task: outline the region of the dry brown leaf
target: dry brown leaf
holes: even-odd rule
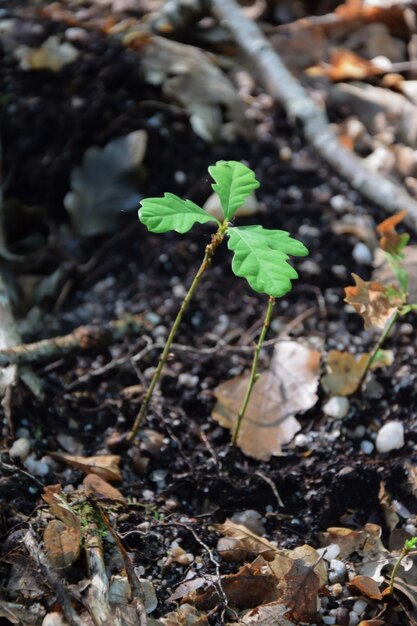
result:
[[[19,60],[21,69],[26,70],[47,70],[55,72],[59,72],[65,65],[72,63],[77,59],[80,53],[69,41],[61,41],[60,37],[53,35],[46,39],[39,48],[31,48],[25,45],[21,45],[15,48],[14,53],[15,58]]]
[[[175,611],[169,613],[162,618],[160,618],[160,623],[166,626],[208,626],[209,622],[206,614],[198,612],[195,608],[188,604],[183,604]]]
[[[361,315],[365,323],[365,330],[374,327],[383,330],[390,319],[402,303],[400,299],[396,299],[388,298],[386,294],[386,287],[375,281],[364,281],[357,274],[352,274],[356,285],[345,288],[345,302],[352,305],[359,315]]]
[[[397,232],[395,227],[405,218],[408,213],[406,209],[397,214],[389,217],[376,226],[376,230],[381,236],[379,243],[379,245],[383,251],[390,253],[395,253],[402,241],[403,237],[399,234]]]
[[[126,500],[119,490],[114,487],[107,482],[103,479],[99,475],[90,473],[86,476],[83,481],[83,485],[87,487],[95,496],[123,504],[125,504]]]
[[[349,591],[353,591],[358,593],[373,600],[382,600],[382,594],[380,590],[377,582],[373,579],[367,576],[359,575],[351,579],[347,584]]]
[[[100,455],[89,457],[57,453],[51,453],[51,456],[66,463],[71,466],[82,471],[87,474],[96,474],[105,480],[114,481],[120,481],[122,477],[119,467],[120,460],[120,456],[116,455]]]
[[[312,67],[307,70],[307,74],[313,76],[326,76],[331,80],[335,82],[346,80],[360,80],[373,75],[381,73],[381,69],[368,60],[360,57],[352,51],[338,48],[331,53],[330,58],[330,64],[323,67]]]
[[[309,622],[314,619],[317,614],[317,595],[319,590],[327,581],[327,573],[324,563],[315,549],[308,545],[304,545],[292,550],[280,550],[269,565],[271,570],[277,578],[278,584],[278,600],[290,610],[289,617],[298,621],[305,621]]]
[[[319,375],[320,353],[296,341],[283,341],[276,344],[269,371],[261,374],[254,387],[247,411],[241,426],[237,443],[244,453],[259,460],[269,460],[272,455],[280,455],[283,444],[289,443],[301,426],[293,415],[310,409],[317,401],[318,397],[316,393]],[[234,432],[238,413],[248,384],[248,376],[241,376],[230,380],[216,388],[215,394],[218,401],[213,410],[212,416],[218,423]]]
[[[280,602],[272,602],[255,608],[244,615],[244,616],[239,622],[248,626],[296,626],[294,622],[287,619],[285,616],[291,612]]]
[[[345,396],[353,394],[357,389],[370,355],[367,352],[359,356],[355,356],[348,352],[341,352],[337,350],[332,350],[328,353],[326,365],[327,373],[322,377],[321,382],[323,388],[326,393],[332,396]]]
[[[367,533],[363,530],[359,531],[341,527],[329,527],[326,532],[319,533],[320,545],[324,547],[334,544],[339,545],[340,551],[338,558],[346,558],[353,552],[361,550],[367,538]]]
[[[56,569],[65,569],[78,559],[80,553],[81,541],[81,533],[80,526],[68,526],[59,520],[53,520],[48,523],[44,533],[44,544],[47,555],[52,567]]]
[[[76,513],[72,509],[68,503],[65,496],[61,491],[61,485],[57,484],[44,487],[44,492],[41,498],[49,505],[51,514],[64,523],[68,527],[80,527],[80,521]]]
[[[232,550],[242,551],[248,555],[261,556],[267,561],[272,561],[276,555],[277,549],[266,540],[252,532],[245,526],[241,524],[237,524],[228,519],[222,524],[218,524],[214,526],[215,530],[225,535],[225,537],[234,539],[236,543],[233,547],[228,546],[228,550]],[[222,550],[218,546],[218,551],[222,557]]]
[[[264,567],[265,561],[259,557],[260,563],[247,564],[241,567],[237,573],[221,577],[221,582],[224,594],[225,594],[230,605],[239,610],[254,608],[266,603],[276,600],[277,593],[276,582],[276,577]],[[220,600],[218,591],[215,585],[211,585],[203,590],[198,590],[194,592],[189,596],[185,597],[184,601],[195,605],[198,609],[205,610],[209,610],[216,606]]]
[[[378,495],[381,508],[384,514],[384,518],[387,525],[391,532],[397,526],[399,522],[399,517],[397,513],[392,504],[392,499],[390,494],[386,490],[385,485],[383,481],[381,481]]]

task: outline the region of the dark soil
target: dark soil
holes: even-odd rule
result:
[[[127,430],[138,412],[145,382],[158,357],[158,349],[150,349],[134,368],[130,360],[96,376],[93,371],[113,360],[137,352],[167,333],[180,302],[173,286],[189,285],[212,231],[200,226],[188,235],[151,235],[132,214],[121,215],[121,230],[111,238],[79,240],[71,233],[63,205],[72,168],[80,163],[84,150],[142,127],[148,132],[147,175],[141,186],[142,195],[158,195],[167,190],[202,202],[211,192],[206,167],[220,158],[244,160],[254,169],[261,183],[259,197],[266,211],[243,221],[286,230],[307,244],[314,267],[301,264],[300,277],[290,294],[276,303],[271,337],[308,309],[311,313],[290,331],[292,337],[321,337],[326,350],[334,348],[362,352],[372,344],[372,336],[363,330],[361,319],[345,309],[343,287],[349,284],[351,271],[368,280],[371,268],[358,265],[351,256],[356,236],[335,235],[331,225],[340,218],[328,204],[331,197],[342,193],[359,214],[368,215],[374,224],[386,217],[380,210],[367,204],[319,160],[279,109],[271,110],[272,131],[260,140],[208,145],[192,133],[186,118],[141,101],[161,101],[161,93],[141,80],[135,54],[109,42],[106,37],[91,33],[82,48],[81,60],[57,73],[20,71],[10,54],[4,52],[0,72],[2,103],[0,114],[6,199],[22,206],[42,206],[42,218],[22,221],[11,218],[6,240],[11,250],[19,252],[29,246],[35,265],[7,265],[15,284],[21,291],[25,276],[35,273],[44,278],[65,263],[64,279],[58,291],[38,305],[34,325],[25,324],[25,342],[63,334],[83,324],[101,324],[124,315],[143,313],[155,327],[149,336],[126,340],[101,351],[86,352],[35,367],[47,391],[44,403],[27,396],[13,408],[12,430],[5,419],[1,459],[14,471],[3,468],[0,483],[0,530],[3,542],[39,508],[43,484],[79,485],[83,475],[53,460],[48,475],[32,479],[22,465],[8,457],[7,450],[15,434],[23,431],[33,440],[37,459],[62,449],[56,436],[65,432],[82,444],[84,456],[106,452],[106,439],[113,430]],[[312,442],[307,451],[288,445],[282,456],[261,464],[230,447],[230,435],[210,418],[216,385],[250,367],[251,355],[238,351],[204,353],[221,338],[239,348],[239,339],[260,326],[266,298],[251,291],[245,281],[232,277],[227,249],[221,249],[191,305],[176,341],[186,348],[177,350],[165,371],[160,394],[153,401],[145,427],[163,435],[162,448],[142,450],[141,459],[150,459],[146,469],[132,450],[122,455],[123,478],[120,489],[130,502],[115,518],[115,528],[145,577],[152,577],[159,603],[155,615],[163,615],[173,607],[165,601],[185,575],[188,567],[163,568],[161,561],[176,538],[188,553],[203,556],[203,573],[214,574],[214,565],[195,537],[215,549],[218,535],[208,528],[239,511],[253,509],[261,513],[267,537],[290,549],[303,543],[318,546],[318,533],[330,526],[362,527],[367,521],[381,525],[388,536],[378,496],[380,483],[415,516],[417,503],[407,484],[404,461],[416,461],[416,335],[400,324],[387,344],[395,353],[394,364],[375,373],[384,393],[378,400],[362,394],[352,397],[348,416],[342,420],[324,418],[320,402],[300,419]],[[389,418],[404,422],[407,446],[386,456],[362,453],[359,438],[352,435],[357,426],[364,425],[368,438]],[[34,43],[66,28],[61,23],[28,20],[24,41]],[[21,316],[33,310],[34,292],[18,300]],[[280,157],[281,146],[288,145],[298,158],[289,163]],[[211,624],[221,624],[222,607],[210,617]],[[193,376],[191,386],[177,382],[183,373]],[[127,395],[124,389],[140,384],[137,395]],[[279,504],[271,484],[275,487],[284,506]],[[5,582],[9,566],[1,565]],[[270,350],[262,358],[266,368]]]

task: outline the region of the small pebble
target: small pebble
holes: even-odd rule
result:
[[[10,457],[15,458],[20,458],[22,462],[27,458],[30,452],[31,446],[30,441],[26,438],[22,437],[16,440],[15,440],[10,449],[9,452]]]
[[[389,421],[379,430],[376,439],[376,448],[379,453],[385,453],[393,450],[402,448],[404,445],[404,427],[402,423],[398,421]]]
[[[330,204],[333,209],[338,212],[343,212],[349,208],[350,204],[348,200],[345,196],[341,195],[336,195],[331,198],[330,199]]]
[[[352,256],[357,263],[363,265],[368,265],[372,264],[373,257],[371,252],[367,245],[362,242],[359,242],[355,244],[352,252]]]
[[[329,616],[324,616],[322,617],[322,621],[324,624],[332,626],[332,625],[336,624],[336,617],[328,615]]]
[[[257,511],[253,510],[247,510],[235,513],[231,518],[232,521],[238,524],[242,524],[247,528],[258,535],[263,535],[264,529],[262,522],[262,517]]]
[[[177,184],[185,184],[187,180],[187,175],[182,171],[176,171],[174,175],[174,179]]]
[[[353,434],[353,436],[360,439],[365,435],[366,431],[366,427],[363,425],[359,425],[354,429]]]
[[[374,444],[371,442],[367,440],[363,440],[360,445],[361,451],[368,455],[372,453],[374,449]]]
[[[161,317],[157,314],[153,312],[147,312],[145,315],[145,320],[149,322],[151,324],[155,326],[156,326],[160,323],[161,319]]]
[[[340,583],[345,581],[347,571],[345,563],[341,561],[333,558],[330,562],[330,567],[331,571],[329,575],[329,579],[331,583],[340,582]],[[333,574],[331,581],[331,574]]]
[[[167,334],[167,329],[166,327],[162,325],[158,325],[152,331],[155,338],[161,337],[165,337]]]
[[[325,414],[336,419],[340,419],[346,416],[349,410],[349,402],[347,398],[339,396],[335,396],[326,402],[323,407],[323,410]]]
[[[307,436],[303,433],[300,433],[295,436],[294,441],[295,446],[299,448],[305,448],[308,446],[309,440]]]
[[[321,548],[317,549],[318,554],[323,557],[326,561],[330,562],[334,559],[336,559],[340,552],[340,547],[336,544],[329,544],[328,546]]]
[[[24,464],[29,473],[34,474],[32,475],[41,477],[45,476],[49,473],[50,469],[49,465],[43,461],[36,460],[35,456],[28,456],[24,462]]]
[[[341,584],[340,583],[336,583],[332,585],[331,592],[332,596],[336,598],[340,596],[342,593],[343,592],[343,588]]]
[[[349,614],[349,626],[357,626],[358,622],[359,624],[360,619],[359,615],[354,611],[351,611]]]
[[[365,610],[368,605],[368,603],[367,601],[363,599],[356,600],[353,606],[353,611],[359,615]]]
[[[175,284],[173,287],[173,296],[179,299],[183,299],[184,298],[186,294],[186,290],[183,284]]]
[[[179,385],[184,386],[191,389],[195,388],[198,385],[199,381],[199,377],[196,375],[191,375],[187,373],[183,373],[179,375],[178,380]]]

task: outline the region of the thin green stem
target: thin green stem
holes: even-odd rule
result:
[[[367,373],[377,353],[381,348],[385,342],[391,330],[400,316],[400,312],[397,310],[391,317],[388,321],[379,339],[376,343],[373,349],[369,355],[365,365],[365,367],[357,384],[356,391],[360,390],[361,387],[365,379]]]
[[[133,440],[146,415],[149,404],[156,386],[161,376],[162,371],[170,353],[170,349],[175,337],[177,331],[182,321],[185,312],[189,304],[203,275],[210,265],[217,247],[222,243],[229,224],[225,221],[212,236],[211,241],[206,247],[204,257],[189,289],[185,296],[174,322],[162,352],[160,356],[158,364],[144,398],[139,412],[131,429],[125,438],[129,443]]]
[[[241,424],[246,412],[254,386],[257,380],[258,376],[257,368],[260,354],[270,322],[275,301],[275,297],[269,296],[267,309],[259,339],[255,349],[249,381],[243,401],[239,411],[236,425],[232,439],[232,445],[236,445],[240,429]]]
[[[389,589],[391,596],[394,592],[394,584],[396,575],[399,568],[404,558],[408,555],[409,551],[405,546],[401,551],[392,571],[390,579]]]

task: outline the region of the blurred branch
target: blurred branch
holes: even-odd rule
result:
[[[257,25],[245,16],[236,0],[210,0],[214,14],[230,30],[238,44],[247,55],[258,70],[265,86],[270,95],[283,106],[288,116],[300,122],[303,128],[305,136],[321,157],[356,190],[373,203],[393,214],[406,208],[409,213],[406,221],[417,229],[417,202],[401,187],[387,178],[366,168],[361,159],[352,152],[341,145],[336,135],[332,130],[325,112],[316,104],[296,78],[288,70],[277,53]]]

